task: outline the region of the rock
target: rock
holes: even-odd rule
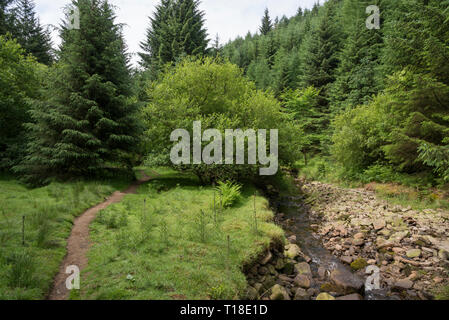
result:
[[[257,294],[262,294],[264,290],[263,284],[261,283],[257,283],[255,284],[254,284],[253,288],[254,286],[254,289],[259,293]]]
[[[435,284],[440,284],[445,281],[444,280],[444,279],[440,277],[435,277],[433,280]]]
[[[336,285],[343,294],[350,294],[360,292],[364,285],[364,281],[358,276],[353,274],[349,271],[345,269],[337,269],[332,272],[330,278],[332,282]]]
[[[318,270],[318,276],[320,280],[325,280],[326,276],[326,269],[323,267],[319,267]]]
[[[402,254],[406,251],[402,248],[396,247],[391,250],[396,254]]]
[[[362,270],[362,269],[366,268],[368,264],[366,260],[362,258],[358,258],[358,259],[351,263],[351,269],[354,271]]]
[[[375,259],[371,259],[367,261],[368,265],[376,265],[377,261]]]
[[[420,249],[411,249],[406,252],[406,256],[409,258],[419,258],[421,256],[422,252]]]
[[[394,246],[394,242],[387,240],[383,238],[380,237],[376,239],[376,245],[378,249],[380,249],[392,247]]]
[[[438,257],[443,260],[449,260],[449,252],[448,252],[444,250],[440,250],[438,253]]]
[[[298,286],[305,289],[309,289],[311,286],[311,280],[308,275],[303,274],[299,274],[294,280],[294,283]]]
[[[341,296],[343,297],[339,297],[335,300],[352,301],[364,300],[363,297],[359,294],[350,294],[352,295]]]
[[[365,238],[365,234],[361,232],[359,233],[358,233],[354,235],[354,239],[363,239]]]
[[[261,267],[258,269],[258,273],[261,275],[265,275],[269,273],[268,269],[265,267]]]
[[[377,220],[373,222],[374,229],[377,231],[379,231],[385,228],[386,226],[386,221],[384,220]]]
[[[303,262],[295,265],[295,270],[296,270],[298,274],[303,275],[307,275],[307,274],[311,275],[312,274],[310,266],[308,263]]]
[[[285,268],[285,263],[284,259],[278,259],[276,262],[275,269],[277,270],[281,270]]]
[[[286,261],[284,268],[282,269],[283,273],[285,273],[287,275],[292,275],[294,272],[295,268],[295,264],[293,262],[289,261],[287,263]]]
[[[294,300],[309,300],[310,298],[310,297],[306,290],[302,288],[298,288],[296,291],[295,295]]]
[[[409,235],[409,231],[405,231],[401,232],[397,232],[392,235],[389,240],[389,241],[394,242],[400,243],[401,241]]]
[[[372,223],[370,219],[364,219],[360,220],[359,224],[361,225],[359,226],[370,226]]]
[[[361,246],[365,244],[365,240],[363,239],[354,239],[352,242],[353,245],[356,246]]]
[[[327,293],[321,293],[317,296],[316,300],[318,301],[331,300],[336,300],[335,297],[334,297]]]
[[[259,296],[258,290],[253,287],[248,287],[246,297],[248,300],[253,301],[258,300]]]
[[[339,259],[341,259],[341,261],[347,264],[351,264],[353,262],[353,258],[349,256],[343,256]]]
[[[270,299],[273,300],[291,300],[289,295],[286,289],[283,287],[277,284],[271,288],[272,295],[271,293]]]
[[[291,259],[295,259],[297,257],[301,255],[301,251],[299,247],[295,244],[291,244],[288,249],[285,253],[284,255],[289,258]]]
[[[292,283],[294,280],[291,278],[285,275],[281,274],[280,276],[279,274],[279,280],[280,280],[287,283]]]
[[[263,265],[267,265],[266,264],[271,261],[272,257],[273,257],[271,251],[268,251],[267,255],[259,262]]]
[[[297,239],[296,235],[293,235],[289,237],[288,236],[288,240],[291,244],[295,244],[297,240]]]
[[[412,288],[414,284],[413,281],[412,281],[408,279],[403,279],[398,281],[394,284],[394,288],[396,289],[403,290],[408,290]]]

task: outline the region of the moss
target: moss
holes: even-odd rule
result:
[[[351,267],[353,271],[357,271],[366,268],[368,264],[366,260],[362,258],[358,258],[358,259],[351,263]]]
[[[335,285],[332,284],[327,282],[327,283],[322,284],[320,288],[320,291],[323,292],[334,292],[338,291]]]

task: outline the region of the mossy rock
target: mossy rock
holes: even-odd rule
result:
[[[334,284],[327,282],[323,284],[322,284],[320,288],[320,291],[323,292],[337,292],[339,291],[337,287]]]
[[[362,258],[358,258],[353,262],[351,263],[351,267],[353,271],[358,271],[363,269],[367,267],[368,265],[367,261],[366,260]]]

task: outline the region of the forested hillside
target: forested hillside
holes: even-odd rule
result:
[[[264,16],[260,33],[237,39],[227,44],[222,50],[222,55],[245,70],[246,75],[255,82],[258,88],[272,91],[305,131],[309,139],[303,148],[304,156],[331,160],[325,166],[333,166],[335,162],[344,169],[340,172],[345,178],[394,180],[399,179],[396,173],[421,174],[421,183],[441,184],[448,181],[448,142],[449,130],[448,95],[449,13],[447,1],[389,1],[329,0],[322,6],[317,5],[311,10],[299,10],[294,17],[277,19],[272,23],[265,23],[271,19]],[[373,12],[365,13],[368,5],[379,5],[381,18],[379,29],[368,29],[365,22]]]

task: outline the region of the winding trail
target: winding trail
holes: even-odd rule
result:
[[[54,280],[53,287],[48,297],[48,300],[67,300],[69,296],[70,292],[66,287],[66,280],[70,274],[66,274],[67,266],[77,266],[81,271],[86,268],[88,264],[87,253],[90,247],[89,232],[90,223],[94,220],[98,212],[105,209],[110,205],[121,202],[124,197],[129,194],[135,194],[140,185],[152,179],[143,172],[142,171],[143,178],[132,183],[125,191],[121,192],[118,191],[114,193],[104,202],[85,211],[82,215],[75,219],[71,234],[67,242],[67,254],[62,263],[59,271]]]

